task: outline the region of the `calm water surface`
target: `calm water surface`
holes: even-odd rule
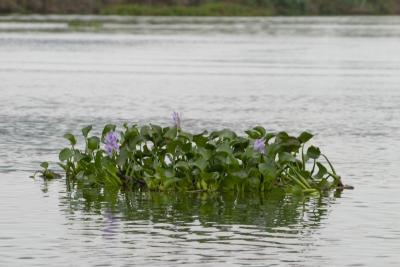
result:
[[[270,18],[195,18],[46,17],[32,16],[28,17],[0,17],[0,266],[109,266],[145,265],[150,266],[173,266],[184,264],[195,266],[242,265],[260,266],[273,265],[304,266],[400,266],[400,234],[400,17]],[[314,143],[322,147],[332,160],[346,183],[355,186],[355,190],[326,198],[307,201],[279,196],[270,197],[221,195],[121,194],[106,192],[99,197],[91,192],[67,191],[63,180],[48,182],[28,178],[43,160],[57,160],[57,150],[67,144],[62,138],[63,132],[72,131],[78,134],[81,127],[92,124],[99,129],[106,122],[129,122],[170,124],[169,115],[173,109],[182,112],[184,127],[193,131],[229,127],[239,131],[260,123],[272,131],[285,130],[295,135],[305,129],[317,134]],[[100,25],[95,28],[67,26],[75,19],[97,19]]]

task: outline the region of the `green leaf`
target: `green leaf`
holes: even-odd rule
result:
[[[117,167],[114,162],[113,162],[107,158],[103,158],[102,162],[102,166],[106,169],[109,174],[113,176],[116,176],[118,170]]]
[[[74,146],[75,146],[77,142],[75,136],[70,133],[68,133],[63,136],[63,137],[68,140],[69,140],[71,145]]]
[[[305,143],[310,140],[313,136],[311,133],[305,131],[301,133],[297,139],[301,142],[299,143]]]
[[[166,169],[161,170],[163,171],[163,175],[167,178],[171,178],[175,177],[175,173],[173,169],[166,168]]]
[[[270,139],[274,138],[276,135],[275,133],[267,133],[264,138],[266,141],[268,143]]]
[[[97,151],[95,158],[95,167],[99,170],[103,169],[102,168],[102,151]]]
[[[217,147],[216,152],[221,152],[225,153],[229,155],[232,153],[232,150],[229,144],[230,143],[225,142],[223,143]]]
[[[145,137],[147,139],[152,136],[152,128],[150,126],[146,125],[142,127],[141,126],[140,132],[141,136]]]
[[[182,132],[180,132],[179,135],[179,137],[183,137],[181,138],[185,139],[189,141],[192,141],[193,139],[193,135],[188,133]]]
[[[202,171],[204,171],[206,169],[207,165],[207,161],[201,158],[200,158],[195,161],[191,163],[191,165],[198,168]]]
[[[43,162],[39,165],[44,169],[47,170],[48,169],[49,163],[47,162]]]
[[[107,124],[103,129],[102,134],[102,136],[101,140],[105,140],[104,139],[108,132],[109,133],[111,131],[115,131],[116,127],[116,125],[112,124]]]
[[[260,172],[267,180],[271,180],[276,178],[277,173],[277,169],[274,164],[273,162],[267,162],[265,163],[260,163],[258,166]]]
[[[298,139],[293,137],[288,137],[288,138],[282,141],[280,145],[281,145],[284,151],[289,152],[293,152],[297,153],[299,149],[301,144],[300,143]]]
[[[85,138],[87,138],[88,134],[92,129],[92,125],[88,125],[90,126],[87,126],[82,129],[82,133]]]
[[[198,148],[197,152],[198,152],[201,157],[205,160],[209,160],[210,159],[212,154],[211,151],[204,148]]]
[[[172,127],[170,128],[165,132],[164,137],[165,138],[170,139],[174,139],[177,135],[177,129],[176,127]]]
[[[128,128],[124,134],[123,137],[124,135],[125,140],[131,140],[137,138],[139,136],[139,132],[137,128],[133,127],[132,128]]]
[[[287,162],[291,162],[295,163],[296,162],[296,158],[290,153],[286,152],[283,152],[279,154],[279,162],[283,163]]]
[[[63,162],[64,161],[68,160],[69,159],[73,156],[73,152],[69,148],[65,148],[61,150],[59,154],[59,160]]]
[[[219,178],[219,173],[217,172],[205,172],[203,173],[202,174],[202,178],[207,182],[213,183],[217,181]]]
[[[73,152],[74,162],[78,162],[79,161],[86,156],[88,155],[84,154],[77,150],[74,150]],[[90,159],[89,160],[90,162]]]
[[[260,126],[257,126],[253,128],[253,129],[261,134],[261,136],[264,136],[266,133],[266,131],[264,127]]]
[[[193,135],[193,140],[199,148],[200,147],[204,147],[208,140],[208,138],[203,135],[207,134],[207,131],[202,132],[201,134]]]
[[[230,174],[238,178],[243,180],[249,177],[247,171],[243,170],[238,171],[234,172],[233,172]]]
[[[44,174],[42,174],[44,179],[51,180],[56,178],[60,178],[61,176],[50,170],[47,170],[42,173]]]
[[[237,137],[236,133],[231,130],[227,129],[224,129],[220,131],[215,131],[210,134],[210,137],[213,139],[217,138],[224,139],[232,140],[233,139]]]
[[[173,166],[176,168],[180,168],[186,171],[189,170],[189,164],[187,162],[183,161],[179,161]]]
[[[310,146],[307,151],[307,153],[306,153],[309,158],[313,159],[317,159],[321,154],[321,153],[319,148],[314,146]]]
[[[171,178],[167,178],[167,179],[163,184],[165,189],[169,188],[171,186],[176,183],[180,181],[180,179],[175,177]]]
[[[152,132],[160,136],[162,136],[162,127],[158,126],[159,125],[150,124],[152,129]]]
[[[250,129],[251,130],[246,130],[245,133],[252,139],[259,139],[263,136],[262,135],[259,131]]]
[[[123,166],[126,162],[129,157],[129,155],[128,151],[124,148],[122,149],[121,149],[119,154],[117,158],[117,164],[121,166]]]
[[[201,183],[201,187],[203,190],[207,190],[208,188],[208,186],[205,180],[201,180],[200,185]]]
[[[129,140],[128,146],[130,150],[134,151],[136,150],[136,146],[145,140],[140,136],[137,136]]]
[[[276,154],[280,151],[281,147],[281,145],[276,143],[273,143],[269,145],[266,148],[266,153],[268,157],[269,158],[273,160],[275,160]]]
[[[327,170],[325,166],[319,162],[316,163],[318,167],[318,172],[315,176],[315,178],[320,179],[324,177],[324,175],[328,174],[327,173]]]
[[[275,137],[275,143],[281,143],[289,139],[289,135],[285,132],[279,132]]]
[[[235,151],[244,151],[248,146],[250,141],[246,138],[242,137],[239,137],[232,141],[231,141],[230,145],[234,148]]]
[[[183,144],[181,147],[183,152],[184,151],[185,153],[189,153],[192,149],[192,143],[189,142],[190,143]]]
[[[99,148],[100,140],[98,137],[94,136],[93,136],[89,138],[88,139],[88,143],[87,145],[89,149],[93,151]]]
[[[166,150],[168,154],[169,153],[173,155],[174,155],[177,147],[179,143],[177,142],[179,141],[172,140],[171,142],[170,140],[166,146]]]

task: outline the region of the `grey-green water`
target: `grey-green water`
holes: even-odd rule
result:
[[[28,17],[0,17],[0,266],[85,266],[116,265],[174,266],[187,263],[193,266],[242,265],[260,266],[275,265],[304,266],[398,266],[400,262],[400,167],[400,17],[265,18],[149,18],[32,16]],[[298,199],[271,196],[264,198],[259,196],[150,194],[140,195],[106,193],[98,198],[89,192],[67,191],[63,180],[48,182],[29,179],[41,160],[57,160],[57,150],[67,144],[62,138],[64,132],[70,130],[76,133],[83,125],[94,124],[99,131],[101,125],[108,122],[130,122],[171,124],[169,116],[173,109],[183,112],[183,127],[194,131],[227,127],[240,131],[256,124],[262,124],[270,130],[287,130],[294,135],[306,129],[317,134],[315,141],[330,157],[346,183],[355,186],[355,190],[327,198],[303,202]],[[70,27],[68,22],[78,19],[98,19],[102,27]]]

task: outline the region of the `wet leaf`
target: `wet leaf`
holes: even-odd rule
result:
[[[68,140],[69,140],[70,144],[73,146],[75,146],[77,142],[77,141],[74,135],[70,133],[65,134],[63,137]]]
[[[211,139],[215,139],[216,138],[232,140],[233,139],[237,136],[236,135],[232,130],[226,129],[222,129],[224,130],[212,132],[210,135]]]
[[[61,162],[65,161],[69,159],[73,156],[73,152],[69,148],[65,148],[61,150],[59,154],[59,159]]]
[[[164,135],[165,138],[170,139],[174,139],[177,135],[177,128],[175,127],[171,127],[173,128],[169,128]]]
[[[168,178],[164,183],[164,185],[163,183],[165,189],[167,189],[173,185],[180,181],[180,179],[175,177],[171,178]]]
[[[301,143],[305,143],[309,141],[311,138],[312,140],[313,135],[311,133],[304,131],[306,132],[302,132],[299,136],[298,139]]]
[[[311,146],[307,149],[307,153],[306,153],[309,158],[314,159],[318,159],[321,154],[321,153],[319,148],[314,146]]]
[[[258,166],[260,172],[265,178],[269,179],[273,179],[276,177],[277,169],[275,165],[271,162],[267,162],[265,163],[260,163]]]
[[[88,134],[92,129],[92,125],[88,125],[90,126],[87,126],[82,129],[82,133],[85,138],[89,135]]]
[[[287,152],[283,152],[279,154],[279,162],[284,163],[290,162],[294,163],[296,162],[296,158],[291,154]]]
[[[325,166],[324,168],[324,165],[319,162],[316,163],[318,167],[318,172],[315,176],[315,178],[320,179],[324,177],[327,173],[327,170]]]
[[[206,169],[207,165],[207,161],[204,159],[200,158],[195,161],[191,163],[191,165],[198,168],[202,171],[204,171]]]
[[[253,128],[255,130],[260,133],[261,136],[264,136],[266,133],[266,131],[264,127],[260,126],[257,126]]]
[[[95,150],[99,148],[100,140],[98,137],[94,136],[93,136],[89,138],[88,139],[88,144],[87,144],[89,149],[93,151],[94,150]]]
[[[263,136],[262,135],[259,131],[255,130],[246,130],[245,133],[252,139],[259,139]]]
[[[198,147],[204,147],[206,143],[208,140],[208,138],[203,135],[207,134],[207,131],[202,132],[201,134],[193,135],[193,140]]]

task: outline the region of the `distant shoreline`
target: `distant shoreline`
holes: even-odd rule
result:
[[[400,1],[396,0],[364,0],[356,1],[352,0],[332,1],[327,3],[319,0],[297,1],[288,1],[288,3],[282,3],[278,1],[267,0],[263,1],[246,1],[241,0],[231,1],[206,1],[198,0],[196,5],[177,5],[179,4],[166,5],[160,4],[164,1],[152,1],[153,5],[145,4],[101,4],[102,1],[86,0],[79,1],[79,5],[72,2],[63,4],[53,1],[36,0],[36,4],[21,4],[17,1],[9,0],[4,3],[0,3],[0,15],[14,15],[18,14],[23,15],[37,14],[48,15],[66,15],[70,14],[91,15],[115,15],[138,16],[242,16],[246,17],[263,16],[341,16],[364,15],[400,15]]]

